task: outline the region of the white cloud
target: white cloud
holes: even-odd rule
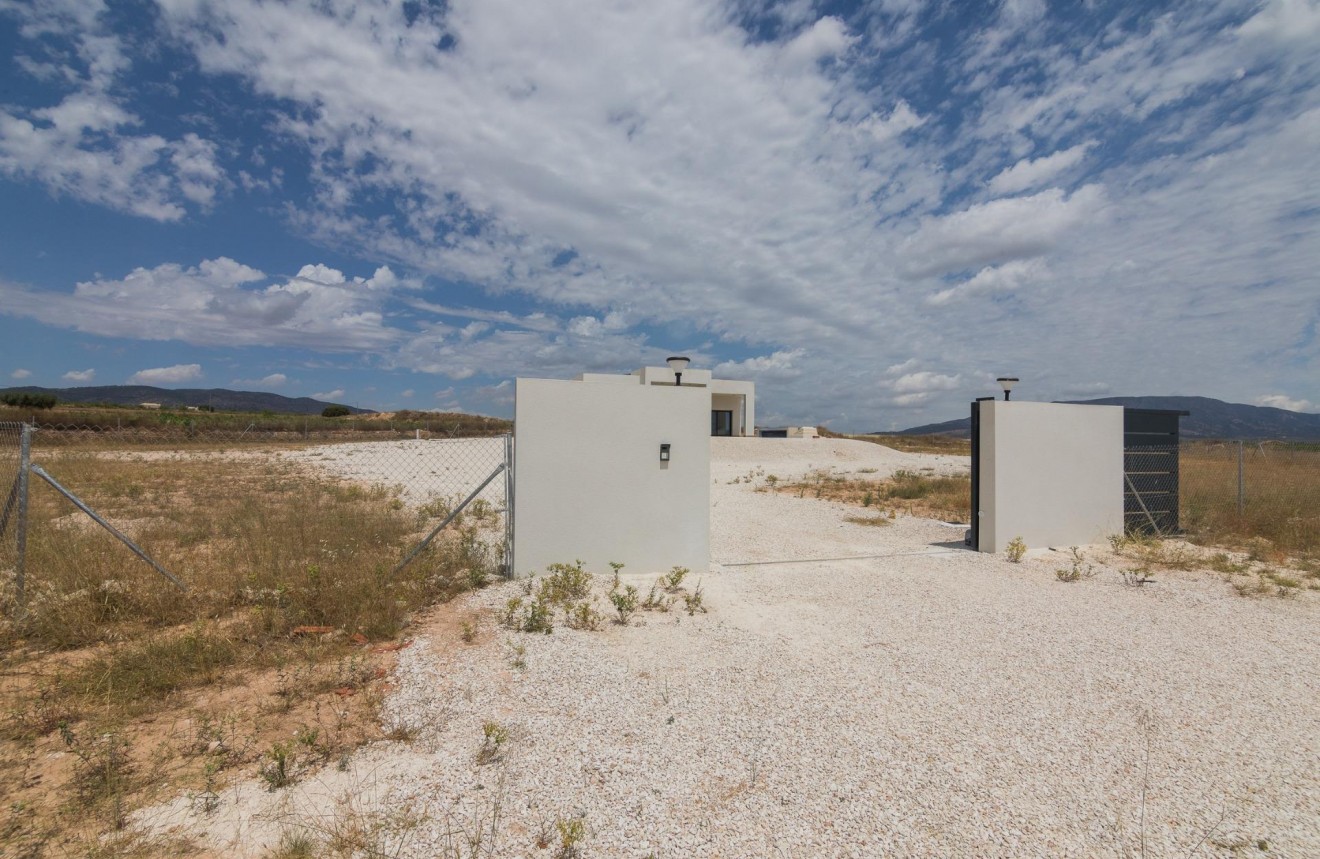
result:
[[[1270,0],[1261,6],[1259,11],[1239,28],[1238,32],[1245,37],[1266,37],[1281,41],[1295,41],[1314,45],[1314,40],[1320,36],[1320,5],[1313,0]]]
[[[286,374],[280,373],[273,373],[258,379],[234,379],[230,384],[234,386],[243,386],[263,388],[272,388],[281,387],[288,383],[288,378]]]
[[[973,205],[949,215],[924,219],[916,234],[905,243],[902,254],[913,274],[929,274],[1038,256],[1054,250],[1070,232],[1086,225],[1093,229],[1099,223],[1107,197],[1102,186],[1092,184],[1083,187],[1066,197],[1060,189],[1050,189],[1031,196],[999,199]]]
[[[922,371],[904,375],[890,383],[889,387],[898,394],[925,393],[957,389],[961,383],[961,376],[942,374],[929,371]]]
[[[329,352],[378,350],[399,342],[403,333],[386,327],[381,307],[390,295],[382,283],[400,283],[397,279],[382,277],[383,268],[371,279],[350,278],[323,266],[306,266],[294,278],[271,278],[257,270],[222,256],[190,268],[171,263],[136,269],[121,279],[101,279],[77,284],[72,294],[40,292],[0,281],[0,294],[10,314],[34,318],[48,324],[105,336],[155,340],[175,340],[198,345],[243,346],[305,346]]]
[[[802,374],[799,364],[806,354],[806,349],[797,349],[777,351],[769,355],[759,356],[735,362],[720,363],[713,368],[713,375],[719,378],[765,382],[781,382],[797,378]]]
[[[330,391],[311,394],[313,399],[322,400],[338,400],[344,397],[345,390],[341,388],[337,388]]]
[[[63,380],[80,383],[92,381],[96,374],[95,369],[90,369],[79,371],[68,371],[61,376]]]
[[[1299,412],[1311,412],[1320,411],[1316,404],[1306,399],[1295,399],[1282,394],[1271,394],[1257,397],[1253,400],[1256,405],[1276,408]]]
[[[29,378],[32,374],[30,370],[20,368],[13,371],[10,375],[11,378],[17,380],[23,380]]]
[[[71,84],[73,90],[55,104],[41,107],[0,109],[0,175],[39,182],[56,193],[159,221],[175,221],[185,216],[189,204],[205,210],[227,183],[218,162],[215,144],[190,131],[174,141],[157,134],[135,132],[142,118],[124,107],[115,93],[132,64],[124,44],[105,24],[106,5],[98,0],[80,4],[0,4],[0,13],[18,17],[23,35],[47,46],[55,60],[48,64],[19,64],[42,76],[53,75]]]
[[[145,369],[137,372],[128,379],[128,384],[157,385],[162,384],[175,384],[202,378],[202,369],[200,364],[180,364],[166,367]]]
[[[1040,258],[1024,260],[1014,260],[999,266],[987,266],[968,279],[952,287],[942,290],[927,297],[927,303],[933,305],[943,305],[957,299],[973,295],[1012,293],[1026,286],[1044,281],[1050,274],[1049,269]]]
[[[1066,149],[1035,159],[1023,159],[992,178],[989,184],[989,190],[996,195],[1011,194],[1039,186],[1053,179],[1061,173],[1079,164],[1084,158],[1088,151],[1096,145],[1096,141],[1088,141]]]
[[[412,389],[406,389],[401,392],[401,397],[406,398],[411,398],[415,395],[415,391]]]

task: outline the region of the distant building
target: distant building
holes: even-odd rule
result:
[[[161,404],[154,402],[143,402],[139,404],[140,408],[147,409],[157,410],[161,408]]]
[[[682,387],[705,388],[711,392],[711,436],[749,436],[754,434],[755,418],[755,384],[749,381],[713,379],[710,370],[690,369],[682,372]],[[626,375],[591,373],[579,374],[577,381],[634,384],[646,386],[674,386],[676,372],[666,367],[645,367]]]

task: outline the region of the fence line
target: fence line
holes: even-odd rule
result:
[[[4,602],[19,608],[41,570],[25,541],[31,503],[43,511],[34,521],[47,552],[67,527],[50,497],[52,489],[124,543],[129,549],[181,588],[187,588],[188,570],[176,568],[177,576],[158,561],[149,539],[133,533],[135,526],[150,533],[153,518],[168,518],[170,501],[152,497],[135,504],[134,497],[152,494],[151,473],[176,462],[179,469],[207,466],[206,479],[223,479],[226,462],[275,470],[293,480],[318,480],[347,487],[363,486],[392,495],[391,508],[403,516],[413,510],[427,537],[408,551],[404,564],[418,556],[445,526],[463,517],[482,524],[463,539],[479,540],[485,547],[479,556],[492,558],[492,570],[507,575],[512,568],[512,438],[507,434],[478,437],[424,437],[424,431],[320,434],[319,439],[281,429],[170,427],[45,426],[39,429],[25,424],[0,422],[0,573],[4,573]],[[260,487],[252,487],[250,504],[260,505],[266,500]],[[195,486],[196,491],[205,507],[205,486]],[[46,483],[28,481],[34,473]]]
[[[1179,458],[1182,531],[1195,538],[1224,545],[1245,544],[1251,541],[1266,541],[1281,553],[1310,554],[1320,551],[1320,444],[1250,441],[1215,442],[1183,441]]]

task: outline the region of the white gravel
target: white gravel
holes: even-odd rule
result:
[[[604,857],[915,856],[1054,857],[1320,856],[1320,642],[1314,593],[1290,600],[1243,598],[1212,574],[1168,573],[1142,589],[1124,587],[1116,570],[1102,566],[1097,577],[1068,585],[1054,579],[1063,556],[1039,548],[1020,565],[961,550],[962,529],[904,516],[885,529],[845,523],[856,508],[762,492],[757,469],[782,477],[831,466],[839,470],[966,469],[966,459],[896,453],[861,441],[713,440],[713,566],[702,578],[709,614],[644,614],[634,626],[532,635],[486,628],[478,645],[463,646],[450,626],[421,624],[417,644],[403,651],[387,716],[420,729],[410,744],[381,743],[356,755],[351,765],[272,795],[251,782],[227,790],[210,817],[192,812],[186,799],[141,815],[155,827],[186,822],[232,855],[259,855],[290,825],[329,829],[348,814],[331,800],[349,795],[358,813],[383,820],[388,855],[432,857],[495,819],[494,857],[553,856],[535,842],[558,819],[584,821],[583,855]],[[476,764],[487,720],[509,729],[501,761]],[[520,588],[510,583],[470,597],[470,607],[496,607]],[[513,667],[514,647],[524,648],[525,669]],[[1096,546],[1088,552],[1098,564],[1109,555]]]

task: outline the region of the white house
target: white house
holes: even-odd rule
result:
[[[577,377],[577,381],[674,387],[677,378],[682,388],[704,388],[710,391],[711,436],[753,436],[755,426],[755,387],[754,382],[714,379],[710,370],[684,369],[679,373],[667,367],[644,367],[629,374],[582,373]]]

